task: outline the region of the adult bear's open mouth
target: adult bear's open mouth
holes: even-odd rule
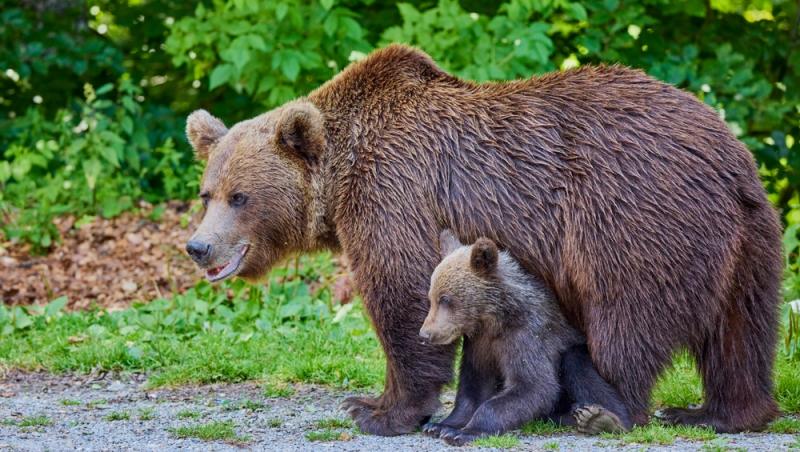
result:
[[[218,281],[226,278],[236,273],[244,257],[249,249],[249,245],[245,244],[238,253],[226,263],[220,266],[206,270],[206,278],[212,282]]]

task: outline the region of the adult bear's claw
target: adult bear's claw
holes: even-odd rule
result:
[[[410,433],[419,426],[422,420],[428,418],[425,414],[418,413],[413,408],[409,408],[400,404],[394,404],[390,407],[383,407],[380,398],[360,397],[349,397],[342,403],[341,408],[349,414],[362,432],[382,436],[393,436]]]

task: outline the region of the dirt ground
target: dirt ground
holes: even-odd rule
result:
[[[293,394],[284,398],[266,397],[262,388],[253,383],[228,384],[153,390],[145,389],[145,376],[137,374],[119,375],[115,374],[73,375],[56,376],[42,373],[23,373],[11,371],[0,382],[0,450],[26,451],[61,450],[79,451],[140,450],[166,451],[171,450],[205,451],[210,450],[269,450],[292,451],[347,450],[389,451],[412,450],[416,452],[451,449],[438,440],[415,434],[386,438],[360,434],[348,425],[332,428],[333,435],[313,442],[325,429],[320,423],[347,419],[337,407],[349,393],[309,385],[295,386]],[[721,435],[711,443],[678,441],[668,446],[643,446],[650,450],[710,450],[740,449],[755,451],[787,450],[797,439],[792,435],[768,434],[742,434],[738,435]],[[557,445],[562,450],[642,450],[643,445],[621,445],[619,441],[566,434],[550,436],[522,436],[518,450],[542,450]],[[233,426],[235,438],[226,440],[203,440],[196,438],[180,438],[177,428],[204,424],[213,421],[227,421]],[[443,411],[451,409],[453,393],[444,395]]]
[[[44,303],[63,295],[68,296],[70,309],[82,309],[95,306],[118,310],[136,300],[149,300],[174,292],[182,291],[194,284],[202,275],[182,250],[192,228],[189,204],[181,202],[170,202],[154,214],[155,207],[142,202],[139,213],[127,212],[111,220],[98,217],[88,224],[80,224],[71,216],[57,218],[55,222],[63,238],[47,255],[33,255],[29,246],[8,242],[0,243],[0,298],[6,305]]]
[[[124,308],[136,301],[148,301],[184,291],[202,279],[203,275],[185,253],[184,246],[200,218],[188,202],[173,201],[157,207],[141,202],[139,212],[127,212],[113,219],[97,218],[89,223],[81,224],[72,216],[56,218],[55,222],[63,238],[45,255],[33,255],[29,245],[0,241],[0,302],[9,305],[45,304],[57,297],[68,296],[68,309],[84,309],[94,307],[115,310]],[[333,287],[334,299],[342,304],[350,301],[354,295],[344,258],[336,256],[334,263],[340,270]]]

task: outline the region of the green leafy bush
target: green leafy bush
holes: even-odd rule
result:
[[[58,237],[58,232],[52,222],[52,216],[69,213],[74,215],[95,214],[111,217],[132,208],[138,199],[158,200],[190,197],[197,180],[198,174],[187,153],[179,153],[170,138],[153,148],[147,134],[148,122],[137,99],[142,93],[127,77],[122,77],[117,86],[106,84],[96,90],[89,84],[84,86],[85,97],[75,109],[60,109],[52,120],[46,119],[38,109],[31,109],[18,121],[19,133],[5,152],[5,160],[0,163],[0,210],[3,216],[2,230],[9,239],[29,241],[41,250],[48,248]]]
[[[351,10],[337,5],[335,0],[275,2],[236,0],[228,3],[215,2],[212,9],[199,4],[193,17],[186,17],[175,23],[165,48],[169,52],[176,67],[188,66],[187,76],[196,79],[208,78],[208,85],[210,90],[226,84],[236,91],[246,93],[266,106],[275,106],[306,93],[342,69],[353,52],[367,52],[372,46],[364,39],[365,33]]]
[[[402,25],[389,28],[382,34],[382,43],[403,42],[421,47],[445,67],[453,71],[461,77],[478,81],[526,78],[533,74],[551,70],[556,67],[551,60],[554,52],[554,45],[549,35],[560,28],[548,22],[556,17],[560,26],[576,26],[577,22],[586,19],[586,11],[579,2],[559,2],[559,5],[523,0],[513,0],[500,6],[498,14],[493,17],[465,11],[456,0],[440,0],[435,7],[421,12],[410,3],[399,3],[398,8],[403,20]]]

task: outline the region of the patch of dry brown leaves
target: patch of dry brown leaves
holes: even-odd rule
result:
[[[154,206],[142,202],[138,212],[127,212],[113,219],[98,218],[89,223],[78,226],[74,217],[68,216],[55,220],[62,237],[61,243],[55,245],[46,256],[31,255],[29,246],[10,242],[0,243],[0,302],[11,305],[22,304],[46,303],[59,296],[67,295],[69,299],[68,308],[81,309],[95,305],[112,310],[122,308],[137,300],[149,300],[186,289],[198,281],[203,276],[182,249],[194,226],[188,213],[190,204],[182,202],[167,203],[158,222],[149,218]],[[185,228],[180,224],[182,215]]]

